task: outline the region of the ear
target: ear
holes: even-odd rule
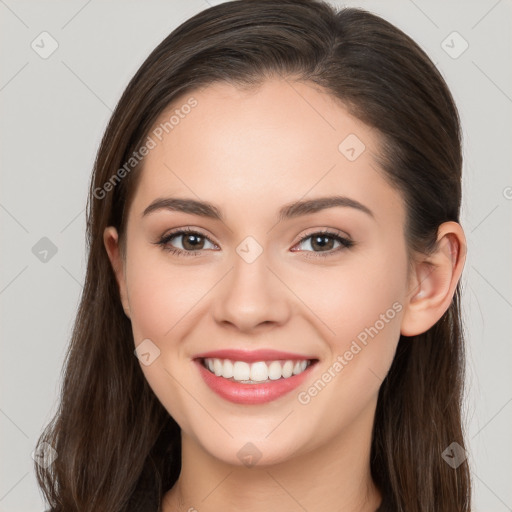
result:
[[[405,336],[413,336],[424,333],[434,325],[448,309],[451,303],[464,266],[466,255],[466,241],[464,233],[460,224],[451,221],[441,224],[438,230],[437,247],[433,254],[425,256],[415,263],[410,283],[410,291],[407,296],[401,328],[401,334]]]
[[[104,244],[118,284],[122,305],[126,315],[130,318],[130,310],[127,291],[124,267],[124,261],[120,250],[118,233],[115,227],[109,226],[104,231],[103,238]]]

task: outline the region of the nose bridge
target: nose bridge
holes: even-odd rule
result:
[[[247,237],[238,246],[232,260],[232,269],[222,284],[219,296],[215,302],[215,318],[217,322],[228,322],[235,325],[242,330],[249,330],[263,323],[281,323],[285,321],[289,311],[287,303],[289,298],[286,293],[286,289],[270,269],[271,265],[268,256],[268,252],[252,237]]]

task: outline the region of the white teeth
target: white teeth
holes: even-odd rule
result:
[[[224,360],[222,374],[223,377],[228,378],[232,378],[234,374],[234,367],[233,363],[229,360]]]
[[[233,361],[228,359],[206,358],[203,363],[210,371],[216,375],[228,379],[232,378],[236,381],[249,383],[254,382],[262,382],[270,380],[277,380],[281,378],[287,378],[301,373],[309,366],[310,362],[306,360],[296,361],[289,360],[264,361],[255,362],[251,364],[243,361]]]
[[[214,359],[213,364],[215,376],[221,376],[223,371],[223,366],[222,361],[218,359]]]
[[[286,361],[283,366],[282,369],[282,374],[283,378],[287,378],[291,376],[293,372],[293,366],[294,366],[292,361]]]
[[[269,370],[265,362],[256,362],[251,365],[250,372],[250,380],[261,382],[267,380],[269,374]]]
[[[282,369],[281,365],[279,361],[274,361],[272,362],[271,362],[268,368],[269,375],[269,379],[272,380],[276,380],[282,377]]]
[[[233,364],[233,378],[238,381],[245,380],[249,380],[250,376],[250,368],[249,364],[245,362],[238,361]],[[220,360],[217,359],[215,360],[222,364]]]

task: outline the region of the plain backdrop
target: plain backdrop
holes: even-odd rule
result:
[[[99,1],[28,1],[0,0],[1,102],[0,128],[2,141],[0,207],[1,242],[0,287],[1,329],[0,462],[0,512],[44,511],[44,504],[35,479],[31,454],[42,429],[56,410],[64,354],[68,344],[85,272],[85,208],[88,182],[95,154],[111,112],[132,75],[155,46],[186,19],[213,4],[204,0],[184,1]],[[512,208],[511,137],[512,88],[511,41],[512,2],[504,0],[454,1],[398,0],[394,1],[351,1],[344,5],[363,7],[385,18],[411,36],[424,49],[445,77],[460,111],[464,138],[464,162],[462,224],[468,240],[468,257],[462,278],[468,347],[467,431],[474,484],[474,512],[503,512],[512,510],[511,431],[512,418],[511,353],[512,274],[511,213]]]

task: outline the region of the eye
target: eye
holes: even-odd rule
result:
[[[198,256],[204,248],[205,241],[211,244],[216,248],[217,246],[205,235],[198,231],[188,228],[183,228],[168,233],[155,243],[161,246],[163,250],[173,253],[179,256]],[[306,252],[313,252],[315,256],[306,256],[309,257],[327,257],[339,252],[341,250],[352,247],[355,243],[347,238],[343,237],[336,233],[328,230],[324,230],[303,237],[295,247],[305,244],[313,250],[306,249]],[[176,247],[171,244],[171,240],[182,238],[181,247]],[[332,248],[335,243],[339,243],[338,247]],[[296,248],[291,251],[297,252]]]
[[[325,257],[330,256],[342,250],[352,247],[354,242],[334,232],[328,230],[324,230],[306,236],[301,239],[298,245],[304,244],[312,249],[311,251],[307,250],[307,252],[312,252],[317,253],[313,256],[306,256],[309,257]],[[336,243],[340,244],[334,250],[332,246]],[[319,251],[315,251],[315,247],[319,249]]]
[[[204,247],[205,241],[207,241],[216,247],[211,240],[200,232],[187,228],[183,228],[164,235],[156,244],[161,246],[163,250],[180,255],[187,256],[197,255]],[[182,238],[181,247],[175,247],[171,244],[171,240],[181,238]]]

